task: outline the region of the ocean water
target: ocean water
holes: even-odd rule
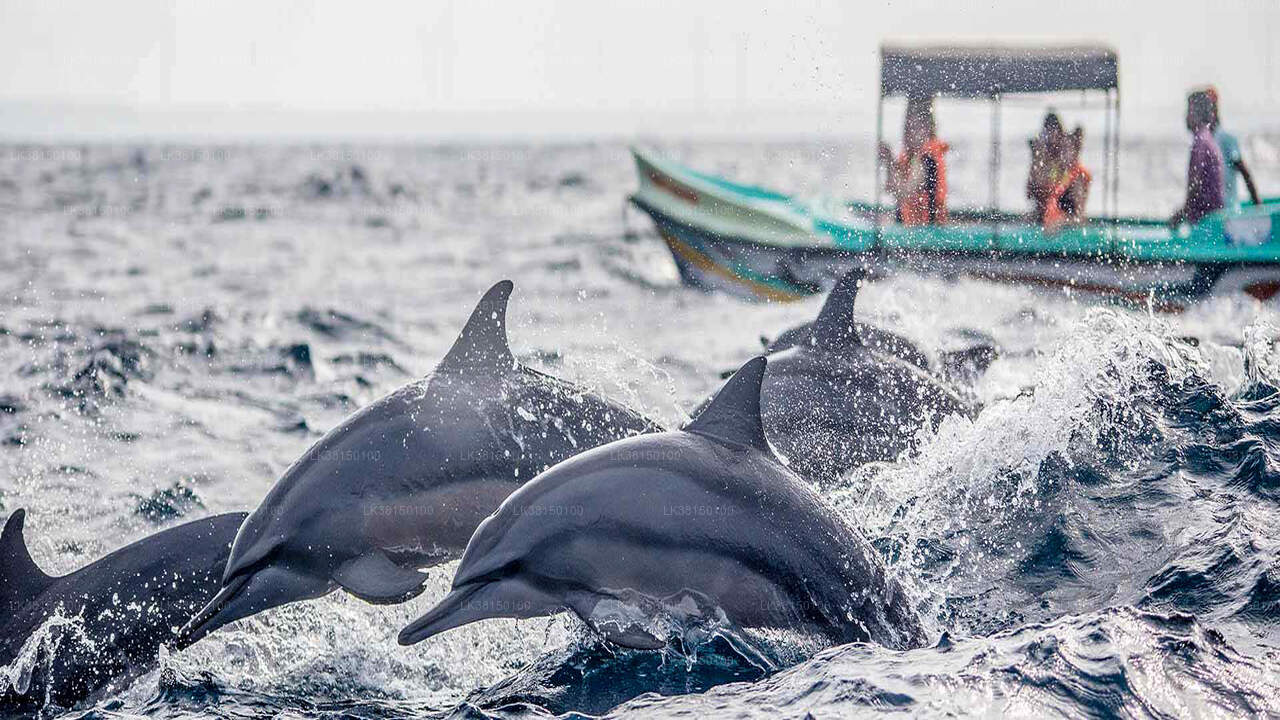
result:
[[[836,511],[862,530],[910,589],[936,643],[903,653],[868,645],[825,647],[782,634],[761,639],[769,657],[747,661],[722,644],[653,653],[611,651],[570,618],[481,622],[404,649],[395,633],[445,592],[454,566],[437,568],[424,595],[404,605],[373,607],[341,593],[263,613],[172,654],[124,688],[81,708],[47,710],[54,717],[543,717],[577,713],[623,717],[985,716],[1208,717],[1280,716],[1280,306],[1219,297],[1173,317],[1083,301],[1068,295],[968,280],[905,275],[872,283],[859,296],[859,315],[915,339],[928,355],[962,345],[977,333],[997,340],[1001,356],[972,389],[986,406],[974,420],[953,418],[922,438],[918,453],[858,470],[823,492]],[[554,146],[141,146],[0,146],[0,515],[28,508],[27,537],[38,564],[61,574],[180,520],[255,507],[287,465],[345,415],[435,367],[481,293],[497,279],[512,278],[510,343],[522,361],[632,405],[673,427],[766,337],[815,315],[822,298],[789,305],[750,304],[685,288],[645,218],[622,203],[634,180],[624,144]],[[869,195],[866,149],[802,143],[725,143],[667,143],[662,149],[699,168],[814,194]],[[1162,215],[1177,203],[1186,145],[1153,141],[1126,146],[1123,210]],[[1280,188],[1280,138],[1244,138],[1263,190]],[[951,191],[961,200],[985,198],[987,184],[957,161]],[[1005,195],[1016,206],[1017,178],[1009,177]]]

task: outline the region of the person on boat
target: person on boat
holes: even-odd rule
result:
[[[1058,161],[1066,135],[1065,130],[1057,113],[1051,110],[1045,116],[1040,133],[1030,141],[1031,153],[1031,165],[1029,170],[1026,193],[1034,205],[1036,222],[1042,222],[1050,193],[1066,171]]]
[[[1193,137],[1188,167],[1186,199],[1183,205],[1170,219],[1170,224],[1176,226],[1185,223],[1194,225],[1207,215],[1224,207],[1224,193],[1223,189],[1224,163],[1221,151],[1213,136],[1213,107],[1210,96],[1206,91],[1200,90],[1189,94],[1187,103],[1186,124]]]
[[[1239,206],[1239,195],[1237,175],[1243,179],[1251,201],[1255,205],[1262,204],[1252,176],[1242,157],[1239,143],[1235,136],[1221,128],[1219,94],[1213,86],[1206,89],[1212,108],[1212,133],[1224,159],[1223,176],[1224,198],[1224,207],[1231,208]]]
[[[1086,207],[1092,176],[1079,160],[1083,143],[1083,128],[1077,126],[1072,133],[1064,135],[1054,162],[1062,170],[1048,193],[1041,221],[1046,230],[1053,231],[1065,225],[1083,223],[1086,219]]]
[[[937,138],[932,97],[916,97],[909,99],[904,123],[902,152],[895,159],[888,145],[882,144],[879,149],[881,163],[889,168],[886,188],[897,200],[897,220],[904,225],[925,225],[947,223],[946,195],[947,191],[945,156],[949,146]]]

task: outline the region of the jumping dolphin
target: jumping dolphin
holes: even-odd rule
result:
[[[370,603],[400,603],[420,593],[426,577],[419,570],[459,557],[476,526],[512,492],[545,468],[582,451],[617,439],[660,429],[641,415],[584,389],[522,366],[509,351],[505,315],[513,284],[503,280],[485,293],[450,351],[431,374],[363,408],[324,436],[287,470],[237,534],[219,594],[182,629],[195,638],[230,622],[285,603],[322,596],[339,587]]]
[[[186,646],[175,632],[182,623],[216,594],[233,538],[247,514],[231,513],[194,521],[151,535],[112,553],[79,570],[60,577],[49,577],[33,562],[23,537],[25,510],[18,509],[8,519],[0,536],[0,665],[24,664],[13,684],[0,675],[0,711],[37,708],[48,701],[65,708],[103,689],[113,682],[145,672],[156,659],[160,645]],[[54,616],[72,619],[70,625],[54,628],[46,641],[32,637]],[[40,643],[35,655],[17,660],[27,642]]]
[[[832,482],[851,469],[867,462],[891,460],[914,446],[918,430],[936,426],[944,416],[958,413],[973,415],[977,407],[946,380],[929,373],[922,353],[903,337],[857,322],[853,315],[859,275],[850,272],[841,279],[813,323],[791,331],[771,353],[762,393],[762,414],[771,442],[801,476],[820,483]]]
[[[587,452],[552,467],[509,497],[475,532],[456,571],[451,591],[439,604],[400,632],[400,644],[411,644],[459,626],[492,617],[529,618],[570,610],[612,643],[649,650],[662,646],[670,636],[661,627],[672,618],[717,619],[744,628],[788,628],[817,633],[837,642],[873,641],[891,648],[917,647],[926,640],[921,624],[900,584],[888,575],[874,549],[771,452],[759,410],[766,360],[758,357],[742,367],[684,430],[624,439]]]

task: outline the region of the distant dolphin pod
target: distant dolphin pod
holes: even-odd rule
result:
[[[227,623],[282,604],[321,596],[339,588],[372,603],[399,603],[420,593],[425,577],[419,570],[459,557],[476,526],[511,493],[542,470],[584,450],[628,436],[659,430],[658,426],[625,407],[587,390],[520,365],[507,346],[506,314],[513,283],[502,280],[483,296],[451,349],[429,376],[398,390],[355,413],[323,437],[287,470],[239,531],[223,577],[223,589],[182,630],[193,640]]]
[[[866,541],[771,453],[760,411],[760,395],[767,360],[758,357],[742,367],[684,430],[618,440],[558,464],[511,495],[475,532],[458,567],[450,593],[431,610],[402,630],[398,641],[407,645],[466,624],[494,617],[529,618],[570,610],[612,643],[633,648],[658,648],[668,640],[663,623],[673,617],[718,620],[740,627],[785,628],[818,633],[836,642],[873,641],[894,649],[921,646],[926,636],[907,596]]]
[[[161,645],[184,646],[175,629],[216,594],[233,538],[246,514],[231,513],[194,521],[156,533],[113,552],[79,570],[60,577],[47,576],[32,560],[23,536],[25,510],[19,509],[9,517],[0,536],[0,665],[13,663],[26,643],[55,615],[70,619],[71,628],[52,630],[60,636],[53,642],[40,645],[24,687],[6,689],[0,681],[0,714],[43,706],[46,700],[67,707],[114,684],[150,669]]]

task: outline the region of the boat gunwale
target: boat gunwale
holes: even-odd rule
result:
[[[876,247],[915,252],[953,253],[959,255],[993,254],[1029,258],[1059,258],[1097,262],[1188,263],[1199,265],[1275,265],[1280,257],[1258,257],[1261,248],[1275,245],[1277,209],[1267,210],[1267,204],[1242,207],[1243,212],[1212,217],[1183,237],[1170,230],[1159,238],[1123,237],[1125,229],[1140,231],[1168,228],[1165,222],[1147,218],[1093,218],[1087,225],[1067,227],[1055,236],[1046,236],[1040,227],[1015,214],[1009,222],[978,222],[950,225],[909,227],[881,224],[878,240],[873,229],[874,217],[863,218],[870,225],[865,230],[815,212],[814,203],[804,203],[794,196],[748,185],[687,168],[676,162],[636,148],[630,150],[638,163],[725,203],[758,212],[767,212],[770,205],[779,205],[788,213],[805,217],[812,223],[811,236],[818,240],[829,240],[833,245],[814,244],[814,248],[827,248],[860,253]],[[1225,224],[1238,218],[1246,220],[1270,218],[1269,240],[1255,244],[1237,243],[1226,246]],[[745,235],[741,239],[758,245],[790,248],[804,245],[754,240]],[[875,204],[851,201],[842,203],[846,209],[865,208],[866,213],[874,212]],[[1204,238],[1215,232],[1222,234],[1222,246]],[[1058,247],[1033,247],[1052,238]],[[958,210],[956,214],[971,213],[981,216],[985,211]],[[1234,251],[1235,257],[1222,257],[1225,251]],[[689,220],[681,221],[691,227],[697,227]],[[703,233],[715,232],[701,227]]]
[[[968,250],[942,247],[881,245],[862,248],[842,247],[838,245],[783,245],[755,240],[748,237],[719,233],[674,217],[634,193],[628,200],[657,221],[674,225],[714,241],[739,244],[786,253],[814,253],[854,259],[883,257],[888,258],[910,256],[951,258],[972,258],[994,260],[1027,260],[1043,262],[1061,262],[1139,266],[1148,267],[1189,266],[1218,269],[1272,267],[1276,262],[1261,260],[1200,260],[1181,258],[1140,257],[1109,252],[1087,253],[1074,253],[1063,251],[1045,251],[1037,249],[1017,250],[1002,248],[991,248],[983,250]]]

